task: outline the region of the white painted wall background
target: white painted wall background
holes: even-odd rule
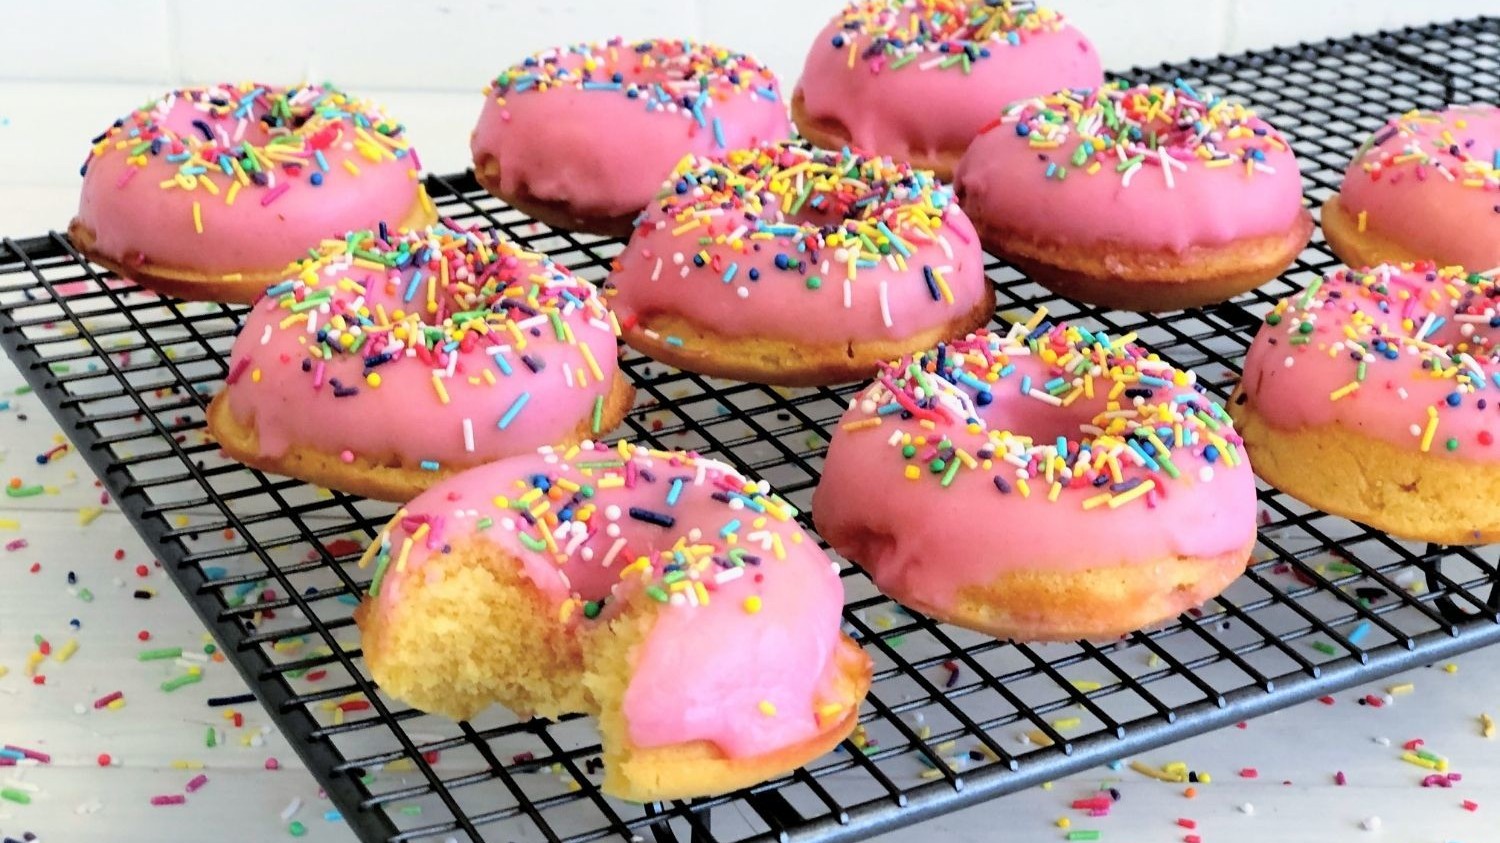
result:
[[[38,231],[62,226],[73,211],[78,166],[89,138],[118,116],[165,89],[185,84],[256,78],[267,82],[330,81],[382,103],[408,126],[430,171],[452,171],[468,166],[467,136],[481,105],[480,92],[489,78],[524,55],[558,43],[624,37],[678,36],[713,40],[755,54],[781,74],[789,92],[816,31],[842,6],[842,0],[405,0],[240,0],[0,0],[0,161],[11,162],[0,180],[0,199],[30,209]],[[1072,18],[1096,42],[1107,67],[1115,69],[1433,21],[1500,13],[1500,0],[1046,0]]]

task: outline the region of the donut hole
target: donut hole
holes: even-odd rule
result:
[[[980,417],[991,430],[1007,430],[1016,435],[1029,437],[1035,442],[1041,443],[1054,441],[1060,437],[1069,440],[1076,440],[1087,435],[1083,429],[1094,423],[1097,415],[1104,410],[1103,401],[1082,399],[1065,406],[1056,407],[1028,396],[996,396],[992,402],[980,408]]]

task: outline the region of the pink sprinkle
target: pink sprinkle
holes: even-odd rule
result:
[[[1180,827],[1188,829],[1197,829],[1197,824],[1195,820],[1184,818],[1178,818],[1176,824]]]
[[[316,390],[321,388],[324,382],[325,364],[320,360],[314,368],[313,388]]]
[[[0,757],[0,767],[10,767],[16,765],[15,759],[8,757]]]
[[[25,539],[17,539],[7,543],[5,546],[5,550],[12,552],[28,547],[28,541]]]
[[[289,189],[290,183],[285,181],[268,191],[261,199],[260,203],[263,207],[269,205],[276,200]]]
[[[280,769],[279,761],[276,758],[272,757],[267,759],[264,766],[266,770],[276,771]]]
[[[1106,808],[1097,808],[1089,811],[1087,816],[1094,817],[1104,817],[1109,815],[1109,810]]]
[[[1466,810],[1472,812],[1476,811],[1479,806],[1476,802],[1469,800],[1464,800],[1462,803],[1462,807]]]
[[[193,793],[205,785],[208,781],[207,775],[202,774],[198,774],[186,784],[185,788],[188,793]]]
[[[94,709],[101,709],[105,708],[113,702],[123,698],[123,693],[120,691],[115,691],[94,701],[93,706]]]
[[[1239,771],[1239,777],[1251,779],[1258,778],[1258,770],[1254,768],[1244,768]]]
[[[26,757],[44,764],[50,764],[52,758],[48,754],[38,751],[23,748],[18,746],[10,745],[4,745],[4,749],[20,753]]]
[[[1343,786],[1347,784],[1347,779],[1345,773],[1342,771],[1337,771],[1334,778],[1336,785]]]
[[[250,365],[249,357],[245,357],[235,362],[226,378],[226,384],[233,384],[242,376],[244,372]]]
[[[1189,834],[1184,837],[1184,843],[1201,843],[1202,837],[1196,834]]]
[[[116,184],[117,189],[125,187],[135,176],[138,171],[143,168],[131,166],[127,168],[121,175]]]
[[[1448,781],[1453,782],[1461,782],[1463,778],[1462,773],[1451,772],[1447,774]]]
[[[150,804],[154,806],[159,806],[178,805],[185,804],[186,800],[185,796],[178,794],[160,795],[151,797]]]
[[[340,453],[340,457],[341,461],[347,464],[353,462],[355,457],[354,453],[351,451],[346,449]]]
[[[420,172],[422,169],[421,160],[415,148],[408,147],[408,153],[412,164],[412,168]]]

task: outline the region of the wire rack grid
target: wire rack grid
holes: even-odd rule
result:
[[[101,479],[363,841],[490,840],[854,840],[1500,639],[1498,551],[1413,545],[1312,509],[1263,486],[1260,540],[1254,565],[1221,597],[1170,624],[1114,642],[1037,646],[1003,642],[932,622],[880,596],[857,566],[845,564],[846,626],[875,660],[875,679],[856,738],[811,766],[730,796],[669,804],[628,804],[601,794],[596,733],[587,719],[519,722],[498,710],[458,724],[406,708],[377,689],[361,660],[351,612],[368,581],[354,563],[392,508],[247,469],[224,459],[204,432],[203,408],[221,381],[242,308],[161,300],[92,266],[58,233],[0,243],[0,342]],[[1500,19],[1485,18],[1134,71],[1132,78],[1190,82],[1253,103],[1293,136],[1314,209],[1336,188],[1351,150],[1390,114],[1444,103],[1500,100]],[[629,354],[622,364],[641,394],[621,434],[662,447],[696,449],[760,476],[805,509],[818,476],[829,432],[856,387],[789,390],[702,378]],[[1002,316],[1046,306],[1053,315],[1139,339],[1226,399],[1261,313],[1336,262],[1319,235],[1282,278],[1223,306],[1154,316],[1103,311],[1053,296],[997,261],[990,266]],[[598,281],[622,243],[548,230],[489,197],[466,175],[429,177],[427,187],[442,212],[461,223],[490,226]]]

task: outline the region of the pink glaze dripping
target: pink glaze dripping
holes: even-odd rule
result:
[[[752,58],[703,43],[662,40],[635,44],[616,41],[551,50],[534,58],[538,65],[512,67],[492,84],[470,143],[475,160],[491,156],[499,162],[502,188],[507,195],[527,195],[537,200],[568,204],[578,215],[609,217],[628,215],[646,206],[675,164],[686,154],[702,155],[784,139],[792,133],[775,76]],[[615,73],[622,75],[621,87],[587,88],[585,83],[611,85]],[[668,103],[649,92],[668,91]],[[680,105],[683,99],[698,105],[697,110]],[[643,92],[633,98],[626,94],[631,87]]]
[[[224,173],[218,153],[248,143],[265,150],[272,136],[258,120],[268,110],[268,96],[286,90],[245,83],[176,91],[128,115],[96,142],[87,161],[78,217],[95,234],[97,251],[131,265],[137,262],[214,274],[279,271],[320,239],[385,221],[394,226],[411,216],[422,200],[414,151],[406,143],[400,125],[384,117],[376,105],[352,99],[334,88],[302,86],[293,100],[315,102],[329,115],[310,118],[297,133],[306,143],[277,146],[281,157],[267,170],[268,184],[249,183],[233,189],[238,176]],[[354,116],[390,131],[391,144],[360,138]],[[248,103],[243,130],[238,112],[210,104],[210,100]],[[158,154],[131,152],[151,139],[159,140]],[[203,121],[217,138],[209,142],[194,121]],[[176,152],[194,156],[184,161],[167,161]],[[194,219],[193,204],[198,204],[202,233]],[[325,172],[314,153],[319,151],[328,165]],[[185,188],[173,180],[180,177],[195,187]],[[270,92],[253,98],[247,96],[257,89]],[[201,166],[205,172],[183,173]]]
[[[608,396],[617,371],[617,344],[609,317],[594,289],[551,261],[484,233],[436,227],[382,242],[375,232],[353,233],[348,240],[324,241],[321,257],[304,262],[252,310],[232,350],[226,400],[236,420],[257,430],[262,455],[279,456],[295,445],[337,455],[342,452],[412,468],[427,460],[445,467],[473,465],[501,457],[525,453],[572,433],[581,420],[590,418],[599,399]],[[350,310],[361,300],[377,322],[358,352],[312,355],[319,343],[305,320],[284,326],[298,301],[321,291],[331,295],[328,304],[303,312],[317,318],[315,329],[327,330],[331,317]],[[378,313],[402,312],[424,311],[423,322],[442,328],[444,339],[432,349],[402,348],[389,361],[370,366],[370,359],[395,347],[383,343],[395,333],[380,330]],[[449,286],[434,285],[435,312],[426,312],[427,281],[410,284],[416,270],[440,280],[436,258],[394,269],[363,267],[346,253],[350,241],[365,254],[398,255],[402,246],[414,254],[427,250],[449,264]],[[491,309],[484,334],[453,324],[453,312]],[[548,313],[556,313],[574,340],[560,339]],[[524,393],[529,398],[502,430],[498,425]],[[595,377],[583,352],[587,346],[603,377]],[[457,335],[469,335],[450,352],[443,349]],[[514,324],[527,345],[521,349],[509,327]],[[474,447],[469,450],[463,426],[468,419]],[[459,285],[475,286],[475,276],[484,279],[475,292],[464,292]],[[365,288],[363,293],[342,285],[344,278]],[[367,382],[369,371],[381,378],[378,387]],[[533,373],[526,356],[541,367]]]
[[[728,465],[680,452],[663,452],[622,444],[616,447],[589,444],[562,454],[548,450],[481,466],[448,479],[413,500],[381,539],[374,585],[383,608],[399,606],[404,580],[418,575],[453,542],[480,537],[518,559],[527,577],[576,623],[575,629],[600,631],[622,601],[668,597],[637,656],[622,705],[632,743],[645,749],[701,740],[712,742],[731,758],[765,754],[819,734],[818,710],[831,701],[843,592],[834,564],[791,518],[796,511],[784,501],[750,485]],[[737,547],[750,556],[736,574],[714,562],[687,566],[687,580],[703,584],[706,604],[691,586],[678,592],[663,579],[682,539],[719,559]],[[533,488],[539,476],[557,493],[545,522],[555,534],[560,553],[532,549],[541,539],[509,504]],[[606,601],[598,624],[585,619],[581,606],[588,601]],[[562,491],[559,481],[590,487],[594,495],[584,499]],[[423,524],[430,525],[424,540],[412,543],[401,568],[402,547]],[[666,528],[635,517],[631,509],[673,519]],[[682,481],[674,503],[668,503],[675,480]],[[752,596],[760,601],[754,613],[745,604]]]
[[[726,158],[684,159],[647,211],[610,277],[611,305],[625,324],[664,313],[683,316],[722,335],[771,337],[829,344],[905,337],[940,326],[973,309],[990,292],[977,235],[949,189],[935,183],[930,174],[880,159],[781,146],[735,151]],[[910,253],[898,261],[880,224],[908,244]],[[862,249],[857,232],[886,245],[889,256]],[[852,190],[840,174],[853,172],[861,187]],[[917,215],[934,222],[930,227],[914,224]],[[795,206],[805,187],[812,198]],[[946,297],[937,283],[939,276],[949,291]],[[937,273],[929,285],[925,272]],[[850,259],[874,266],[849,265]]]
[[[1453,264],[1482,269],[1500,268],[1500,106],[1455,107],[1439,112],[1414,112],[1395,118],[1366,142],[1349,166],[1339,196],[1341,206],[1351,215],[1365,214],[1367,230],[1389,238],[1440,264]]]
[[[930,4],[904,0],[861,0],[851,3],[819,33],[809,53],[797,87],[810,117],[836,121],[848,130],[853,147],[903,160],[961,153],[1006,103],[1066,87],[1093,88],[1104,82],[1099,57],[1088,38],[1048,10],[1037,10],[1043,19],[1028,27],[1003,28],[977,42],[958,32],[940,39],[913,38],[907,30],[913,14],[931,24]],[[970,62],[970,69],[934,66],[965,48],[989,53]],[[901,39],[903,47],[871,50],[877,37],[885,44],[893,36]],[[949,20],[970,18],[970,8],[944,9]],[[917,56],[898,68],[892,64],[911,54]]]
[[[1177,252],[1288,231],[1303,211],[1300,175],[1295,157],[1278,132],[1248,111],[1215,98],[1207,103],[1188,91],[1166,88],[1125,88],[1122,83],[1095,93],[1065,93],[1015,104],[968,149],[956,172],[957,189],[966,209],[976,220],[1046,243],[1078,245],[1118,244]],[[1080,165],[1075,157],[1083,136],[1101,138],[1101,96],[1131,111],[1131,125],[1162,133],[1164,142],[1156,153],[1108,130],[1102,148]],[[1166,122],[1142,119],[1141,98],[1169,96],[1192,121],[1212,120],[1208,136],[1168,131]],[[1139,163],[1121,173],[1119,166],[1140,156]],[[1052,124],[1047,115],[1070,115]]]
[[[1244,549],[1255,537],[1255,481],[1232,427],[1222,409],[1194,390],[1192,373],[1176,371],[1134,345],[1090,342],[1064,327],[1046,328],[1038,317],[1003,337],[986,331],[887,366],[879,379],[853,400],[833,438],[813,504],[818,529],[830,535],[866,536],[856,559],[884,591],[914,605],[949,608],[962,588],[990,584],[1000,575],[1015,572],[1080,571],[1099,567],[1152,564],[1174,556],[1216,556]],[[1134,460],[1122,441],[1139,425],[1136,414],[1145,414],[1171,430],[1176,423],[1184,427],[1184,443],[1165,442],[1179,477]],[[1082,393],[1084,376],[1063,374],[1055,355],[1064,355],[1069,373],[1085,358],[1099,366],[1092,399]],[[1067,406],[1054,407],[1021,387],[1040,391],[1057,376],[1065,379],[1059,395],[1078,393]],[[1122,465],[1118,481],[1105,466],[1080,462],[1084,446],[1092,454],[1115,452]],[[1043,466],[1058,458],[1057,437],[1067,440],[1066,470],[1055,467],[1056,500]],[[1100,414],[1113,409],[1131,414],[1107,437],[1088,425],[1109,424]],[[940,359],[950,366],[959,357],[970,380],[937,376]],[[905,378],[908,365],[923,369],[928,387],[920,390]],[[1180,409],[1179,397],[1214,420],[1217,429]],[[1124,389],[1147,389],[1152,393],[1138,409]],[[989,384],[990,404],[979,403],[977,382]],[[1154,387],[1138,381],[1144,371],[1168,384]],[[1162,422],[1155,415],[1165,405],[1174,421]],[[948,467],[956,460],[960,466],[944,487]],[[1142,494],[1138,488],[1149,481],[1155,488]],[[907,419],[895,406],[918,414]]]
[[[1407,450],[1420,451],[1429,425],[1436,423],[1426,451],[1434,458],[1484,462],[1500,461],[1500,351],[1493,323],[1500,319],[1500,291],[1493,277],[1477,276],[1457,267],[1439,269],[1431,265],[1383,265],[1370,270],[1338,270],[1330,273],[1312,293],[1297,294],[1278,303],[1257,335],[1245,361],[1243,387],[1258,414],[1274,427],[1289,430],[1334,424]],[[1360,362],[1365,364],[1365,380],[1359,381]],[[1367,350],[1354,345],[1351,332]]]

